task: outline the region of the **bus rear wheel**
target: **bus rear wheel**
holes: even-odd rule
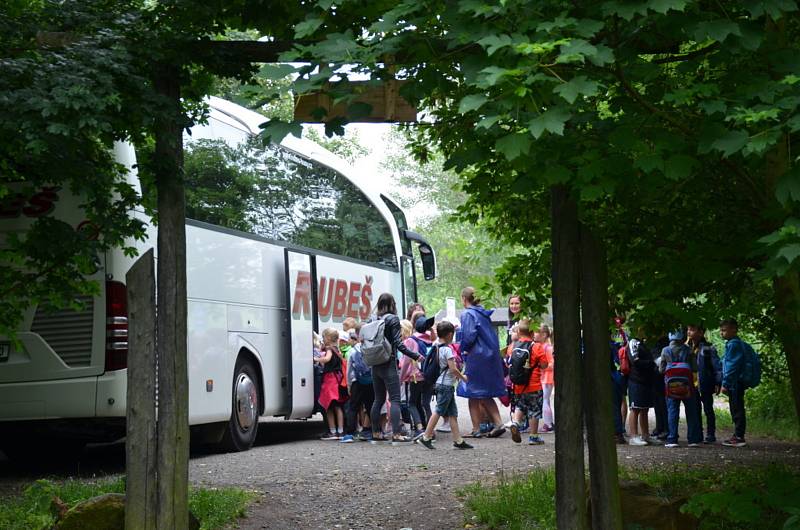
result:
[[[258,376],[256,368],[249,359],[240,357],[236,363],[234,372],[232,394],[232,411],[223,436],[220,445],[223,450],[231,452],[245,451],[251,448],[256,438],[258,427],[260,397],[259,393]]]

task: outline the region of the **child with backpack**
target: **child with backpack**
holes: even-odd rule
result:
[[[697,360],[698,370],[698,398],[696,402],[700,421],[701,435],[703,426],[702,421],[702,413],[705,412],[706,420],[706,435],[702,443],[711,444],[716,442],[715,432],[716,418],[714,407],[714,395],[719,394],[722,378],[722,365],[715,347],[705,340],[705,328],[701,325],[688,325],[687,330],[688,344]]]
[[[317,360],[323,366],[323,375],[319,403],[325,411],[329,432],[320,439],[325,440],[338,440],[343,436],[344,420],[343,405],[348,399],[346,386],[341,386],[344,380],[343,367],[343,358],[338,348],[339,331],[333,328],[327,328],[322,333],[323,345],[322,356]]]
[[[548,367],[547,356],[545,349],[544,335],[538,329],[532,339],[529,319],[522,319],[518,325],[518,340],[513,343],[509,376],[514,386],[515,403],[516,407],[511,428],[511,436],[514,443],[521,443],[520,427],[524,417],[528,417],[530,426],[529,445],[540,445],[545,443],[538,434],[539,421],[542,417],[543,407],[542,369]]]
[[[425,432],[414,441],[430,449],[434,449],[433,442],[434,430],[439,419],[444,416],[448,417],[449,422],[453,436],[453,447],[457,449],[470,449],[474,447],[464,441],[460,434],[458,423],[458,411],[455,399],[455,385],[460,380],[466,382],[468,377],[462,373],[451,345],[455,332],[455,328],[451,322],[443,321],[437,325],[438,340],[423,363],[423,371],[426,379],[436,381],[436,409],[428,421]]]
[[[723,360],[723,370],[721,386],[721,392],[728,395],[730,411],[734,426],[734,435],[728,440],[723,442],[723,446],[734,447],[746,447],[745,435],[746,423],[744,396],[746,388],[754,388],[760,384],[761,371],[760,362],[758,355],[749,344],[741,340],[738,336],[738,322],[734,319],[726,319],[720,323],[720,334],[726,342]]]
[[[424,385],[424,376],[420,368],[419,362],[403,355],[400,360],[400,380],[403,387],[412,427],[414,431],[414,436],[421,434],[428,421],[422,406],[422,389]],[[422,349],[419,344],[412,336],[411,321],[403,320],[401,324],[401,337],[405,346],[410,350],[423,355],[427,354],[427,349]]]
[[[697,371],[696,360],[688,346],[683,342],[684,335],[682,330],[676,330],[669,333],[670,344],[662,350],[659,360],[659,370],[664,376],[665,395],[667,399],[668,425],[668,434],[665,447],[670,448],[678,448],[678,431],[680,404],[683,403],[687,424],[687,437],[689,447],[698,447],[702,440],[697,407],[695,402],[697,398],[694,383]]]
[[[361,441],[368,441],[372,439],[371,427],[368,414],[364,414],[361,426],[361,433],[356,433],[356,429],[362,410],[371,410],[374,399],[374,393],[371,370],[364,362],[358,337],[361,324],[357,323],[350,332],[355,340],[350,353],[347,366],[347,378],[349,398],[345,407],[346,420],[345,427],[345,434],[341,441],[343,443],[352,443],[357,439]]]
[[[629,445],[638,446],[644,446],[655,441],[647,439],[649,432],[649,410],[654,404],[654,398],[652,390],[652,379],[656,377],[654,360],[651,350],[645,342],[643,331],[639,330],[636,338],[630,339],[625,347],[623,353],[629,367],[628,384],[629,407],[630,411],[628,418]]]

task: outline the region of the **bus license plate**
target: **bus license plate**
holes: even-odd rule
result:
[[[0,343],[0,362],[5,362],[9,359],[11,347],[10,343]]]

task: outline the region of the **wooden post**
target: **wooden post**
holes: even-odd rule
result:
[[[586,530],[586,497],[584,471],[582,392],[579,302],[580,271],[579,266],[579,229],[576,203],[566,186],[553,186],[551,190],[552,289],[554,324],[554,349],[558,359],[555,365],[556,465],[556,513],[557,527],[561,530]]]
[[[188,408],[186,272],[185,199],[182,176],[183,164],[182,130],[183,116],[180,100],[179,68],[167,64],[159,69],[154,80],[157,91],[168,101],[168,109],[156,118],[155,172],[158,201],[157,324],[158,364],[158,446],[157,450],[158,470],[158,528],[188,528],[188,470],[189,448]]]
[[[157,505],[155,384],[156,380],[156,330],[154,254],[152,248],[139,258],[126,275],[128,302],[128,337],[127,405],[126,469],[127,473],[126,490],[125,525],[126,530],[155,530]]]
[[[589,453],[592,526],[595,530],[622,530],[622,524],[617,461],[612,417],[613,405],[610,371],[610,349],[607,266],[606,257],[603,246],[586,226],[580,226],[581,301],[584,343],[584,379],[595,383],[591,395],[584,395],[585,413]]]

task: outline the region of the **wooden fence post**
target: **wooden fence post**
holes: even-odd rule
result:
[[[126,530],[155,530],[157,506],[156,439],[156,328],[154,251],[151,249],[139,258],[126,275],[128,302],[128,344],[126,465],[127,473],[126,492],[125,525]]]

